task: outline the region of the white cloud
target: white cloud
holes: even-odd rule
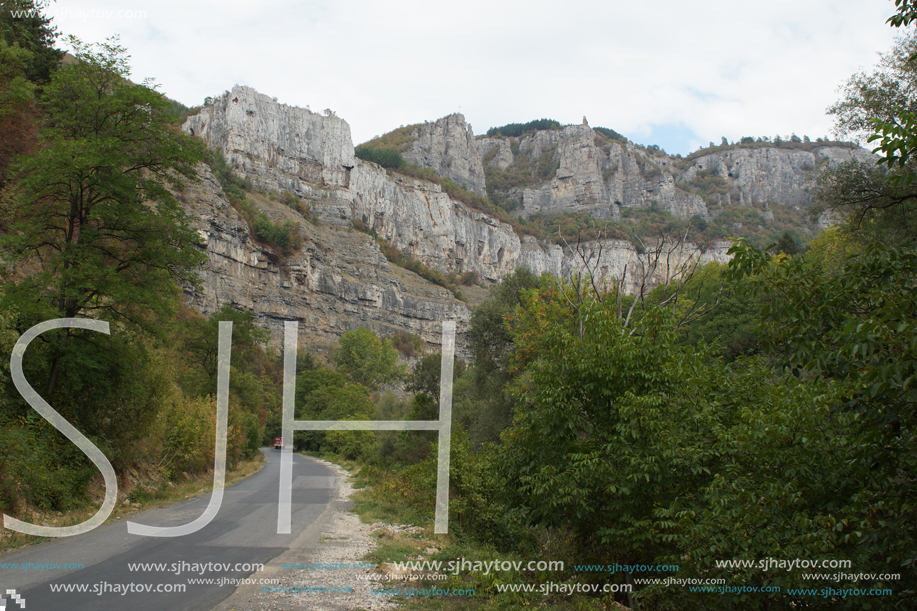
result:
[[[697,144],[745,135],[828,134],[833,122],[823,112],[837,97],[837,88],[857,69],[871,67],[892,42],[895,31],[883,23],[895,7],[890,0],[782,0],[742,3],[713,0],[702,3],[666,0],[649,3],[570,0],[566,2],[478,0],[449,4],[417,0],[286,1],[159,1],[59,0],[48,9],[51,14],[68,13],[54,20],[62,32],[95,42],[117,33],[131,54],[136,80],[153,75],[169,96],[191,106],[238,83],[249,85],[283,102],[318,109],[330,107],[350,123],[355,143],[400,126],[461,111],[479,134],[496,125],[545,117],[573,123],[586,114],[591,124],[610,127],[639,141],[666,124],[697,135]]]

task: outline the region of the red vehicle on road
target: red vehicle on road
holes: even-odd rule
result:
[[[275,437],[274,442],[274,449],[282,449],[282,437]]]

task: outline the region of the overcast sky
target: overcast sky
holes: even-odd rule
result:
[[[878,52],[890,50],[897,32],[884,23],[894,11],[893,0],[705,0],[608,1],[468,0],[446,3],[433,0],[186,0],[56,0],[46,10],[62,34],[72,34],[89,43],[117,34],[130,53],[134,81],[152,76],[165,94],[191,107],[240,83],[287,103],[320,111],[329,107],[350,124],[355,145],[400,126],[461,112],[479,135],[491,127],[543,118],[578,124],[587,115],[590,125],[612,128],[640,144],[658,144],[671,154],[686,154],[722,137],[808,135],[813,139],[832,134],[833,121],[824,110],[838,98],[838,89],[855,71],[874,67]]]

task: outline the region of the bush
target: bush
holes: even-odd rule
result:
[[[512,165],[504,170],[488,164],[484,165],[485,175],[489,193],[492,199],[498,192],[505,192],[511,189],[516,188],[535,186],[551,180],[554,176],[560,164],[554,160],[557,149],[556,145],[542,152],[538,159],[529,155],[521,155],[518,147],[514,148],[516,156]],[[492,149],[492,153],[496,154],[496,149]],[[513,143],[519,144],[514,138]]]
[[[246,193],[255,190],[249,177],[239,178],[231,169],[220,151],[210,149],[205,154],[205,160],[220,183],[232,206],[238,211],[249,226],[252,236],[258,241],[279,251],[282,255],[287,256],[301,249],[303,243],[299,224],[292,221],[287,221],[281,224],[272,222],[264,213],[260,211],[248,200]],[[302,202],[294,194],[284,191],[281,195],[282,202],[305,216],[308,220],[312,220],[311,208]]]
[[[387,241],[381,238],[376,239],[384,256],[391,262],[397,265],[415,273],[427,280],[451,291],[456,298],[462,301],[467,301],[467,299],[461,292],[458,287],[439,271],[428,267],[418,260],[406,256],[396,247]]]
[[[163,470],[165,475],[172,478],[184,472],[193,473],[205,472],[213,463],[214,456],[215,422],[215,400],[206,396],[193,399],[184,399],[177,396],[166,409],[162,416],[162,438]]]
[[[513,123],[498,127],[491,128],[485,133],[489,137],[501,136],[510,137],[519,137],[526,133],[533,131],[561,129],[561,125],[558,121],[549,119],[532,120],[526,123]]]
[[[280,199],[281,203],[300,213],[308,222],[313,222],[312,210],[310,205],[302,201],[299,197],[292,193],[286,190],[281,193]]]
[[[254,223],[253,234],[256,239],[264,244],[279,250],[284,255],[289,255],[302,248],[303,242],[299,224],[293,221],[286,221],[282,224],[272,222],[264,213],[260,213]]]
[[[396,170],[405,165],[405,162],[401,155],[398,151],[378,148],[365,145],[360,145],[355,148],[354,153],[356,157],[370,162],[377,163],[385,168]]]
[[[406,331],[400,331],[390,338],[392,347],[396,349],[400,354],[406,357],[413,357],[422,352],[424,345],[423,339],[417,335]]]
[[[610,140],[622,142],[626,143],[628,141],[625,137],[614,130],[608,128],[600,127],[594,127],[593,130],[606,138]]]

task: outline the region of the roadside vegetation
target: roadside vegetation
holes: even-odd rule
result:
[[[474,309],[467,335],[473,359],[454,380],[449,535],[432,535],[437,457],[435,434],[379,431],[353,460],[366,487],[357,500],[365,519],[399,521],[425,527],[417,542],[382,538],[373,559],[564,560],[563,571],[490,573],[465,569],[442,580],[419,581],[422,587],[475,589],[474,599],[453,596],[403,600],[410,609],[610,609],[619,606],[657,611],[684,609],[907,609],[917,600],[915,463],[917,374],[917,307],[912,146],[917,126],[909,114],[889,122],[887,108],[872,108],[884,81],[858,74],[842,119],[871,126],[886,156],[881,168],[854,163],[820,171],[816,210],[833,212],[839,223],[809,241],[807,250],[785,229],[770,254],[742,239],[733,245],[729,265],[708,264],[636,297],[621,294],[618,287],[594,287],[587,276],[565,283],[519,270],[492,290],[491,297]],[[804,577],[800,569],[718,568],[717,561],[766,558],[846,561],[871,577]],[[387,403],[387,414],[404,413],[408,419],[434,419],[438,411],[435,354],[410,375],[433,374],[410,385],[411,398]],[[665,578],[722,580],[732,590],[713,592],[641,581],[657,574],[597,568],[612,565],[677,565]],[[548,583],[573,585],[633,585],[633,591],[591,595],[538,592]],[[917,45],[913,35],[898,42],[896,67],[902,81],[917,83],[911,58]],[[828,587],[888,590],[893,594],[866,598],[811,594]],[[729,222],[756,223],[757,218],[726,210],[722,214]],[[505,591],[506,583],[534,587],[531,593]],[[669,222],[652,215],[637,222]],[[739,591],[767,586],[769,593]]]
[[[74,328],[48,330],[30,344],[23,361],[24,378],[59,413],[106,455],[123,483],[118,502],[148,502],[164,493],[170,499],[189,481],[206,481],[213,466],[216,377],[216,332],[218,321],[232,321],[234,343],[229,399],[227,466],[231,470],[256,458],[270,420],[278,418],[281,366],[276,355],[265,348],[266,334],[255,326],[251,315],[226,306],[206,317],[187,309],[181,297],[182,286],[192,289],[200,283],[195,271],[203,260],[197,237],[175,194],[196,177],[195,165],[205,157],[199,145],[175,129],[174,106],[147,84],[130,83],[126,51],[115,38],[96,45],[69,38],[75,60],[59,64],[60,54],[51,50],[56,34],[44,17],[11,20],[6,8],[0,14],[4,26],[0,40],[0,144],[0,247],[4,252],[0,296],[0,344],[7,356],[24,333],[38,323],[64,318],[96,319],[109,324],[109,334]],[[9,357],[0,363],[0,446],[0,511],[24,520],[77,521],[103,494],[100,474],[88,458],[25,402],[14,383]],[[261,223],[265,241],[276,241],[275,226]],[[224,172],[235,197],[244,201],[244,190]],[[34,3],[22,1],[22,9],[34,8]],[[4,547],[13,544],[4,532]]]
[[[448,536],[432,535],[439,433],[428,431],[305,431],[295,434],[293,446],[350,464],[364,485],[357,508],[366,518],[411,522],[425,529],[420,537],[390,536],[372,556],[373,560],[563,561],[559,570],[457,570],[428,585],[475,591],[475,596],[405,600],[413,609],[561,609],[570,611],[720,609],[778,610],[914,609],[917,598],[917,264],[915,227],[917,120],[888,89],[912,103],[917,36],[899,41],[879,76],[853,76],[837,118],[842,128],[868,126],[884,155],[881,168],[854,162],[820,170],[816,207],[837,217],[837,225],[811,240],[806,251],[787,229],[769,253],[742,239],[731,247],[731,263],[664,271],[665,250],[644,248],[661,281],[630,296],[621,284],[597,286],[583,246],[571,241],[588,268],[568,282],[520,269],[503,280],[473,312],[465,330],[470,361],[454,360]],[[127,81],[126,53],[115,41],[91,46],[72,40],[79,62],[43,73],[32,47],[47,39],[47,20],[5,33],[0,44],[0,125],[26,137],[0,164],[0,246],[4,253],[0,314],[0,346],[6,354],[34,324],[57,318],[92,318],[110,323],[111,335],[59,328],[32,343],[24,359],[24,377],[68,420],[104,451],[122,480],[132,479],[121,507],[181,497],[185,484],[202,493],[213,458],[218,324],[233,322],[228,464],[249,469],[260,445],[279,435],[283,363],[251,316],[227,304],[206,317],[184,308],[178,292],[198,286],[199,240],[174,196],[204,156],[199,146],[173,129],[167,103],[150,88]],[[418,336],[349,329],[328,356],[302,350],[296,356],[295,418],[299,420],[437,420],[439,411],[441,354],[426,353]],[[91,462],[22,400],[7,360],[0,362],[0,510],[25,519],[77,520],[100,497],[100,479]],[[853,569],[844,576],[804,579],[801,569],[717,566],[722,560],[844,560]],[[713,592],[643,581],[660,574],[621,566],[677,566],[663,577],[722,580],[731,590]],[[631,220],[673,234],[684,226],[651,208]],[[866,598],[803,593],[826,588],[891,589],[892,594]],[[247,188],[212,159],[216,172],[244,210]],[[540,591],[548,586],[628,586],[600,594]],[[917,18],[912,3],[901,0],[894,25],[907,27]],[[717,225],[697,218],[684,221],[700,233]],[[582,234],[585,218],[557,231]],[[532,586],[533,592],[507,591],[506,585]],[[760,222],[736,212],[735,222]],[[740,591],[767,586],[770,593]]]

